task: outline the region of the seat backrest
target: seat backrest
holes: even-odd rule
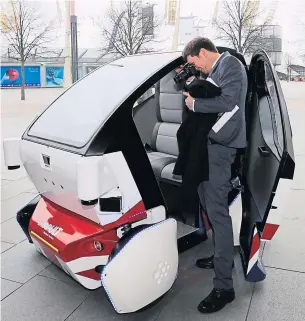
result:
[[[155,126],[153,131],[151,144],[152,148],[160,152],[176,156],[178,156],[178,147],[176,135],[179,128],[186,114],[185,98],[181,91],[177,88],[173,78],[176,75],[176,71],[172,71],[159,81],[156,86],[156,112],[158,121]]]

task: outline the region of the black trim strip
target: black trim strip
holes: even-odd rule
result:
[[[178,247],[178,252],[180,253],[184,252],[201,243],[205,241],[206,241],[207,238],[206,233],[202,233],[199,229],[182,237],[177,239]]]
[[[160,99],[160,81],[158,81],[155,86],[155,92],[156,108],[156,112],[157,120],[160,122],[162,122],[161,114]]]
[[[160,122],[159,122],[155,124],[152,134],[151,141],[151,146],[154,151],[157,151],[157,149],[156,145],[157,139],[159,128],[161,124]]]

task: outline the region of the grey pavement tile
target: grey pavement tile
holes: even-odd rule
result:
[[[27,177],[28,177],[27,173],[24,167],[23,166],[19,169],[15,170],[8,170],[3,166],[5,166],[3,161],[2,165],[3,167],[1,173],[1,179],[4,179],[14,181]]]
[[[13,182],[12,180],[2,179],[1,180],[1,186],[3,186]]]
[[[304,135],[304,133],[303,132],[298,135],[295,135],[293,138],[293,142],[295,157],[304,156],[305,156],[305,152],[304,141],[303,137],[300,135]]]
[[[303,156],[296,156],[295,159],[295,166],[296,164],[294,178],[292,184],[292,188],[295,189],[301,189],[305,190],[305,155]]]
[[[294,221],[298,220],[299,221],[305,221],[305,211],[302,209],[305,209],[305,190],[292,190],[289,196],[289,200],[288,200],[286,209],[282,217],[284,220],[286,219]],[[282,196],[285,197],[285,195]]]
[[[1,223],[10,219],[14,217],[16,217],[16,213],[30,201],[35,197],[35,195],[28,193],[22,193],[6,200],[1,202]]]
[[[305,272],[305,222],[303,217],[303,220],[298,219],[294,220],[286,219],[282,220],[281,224],[277,232],[272,240],[268,243],[266,243],[263,255],[263,261],[265,266],[273,267],[291,270],[296,271]]]
[[[5,252],[6,251],[16,245],[14,244],[5,242],[1,242],[1,253]]]
[[[293,142],[295,157],[300,157],[301,155],[301,157],[305,156],[305,149],[303,145],[304,145],[304,140],[299,137],[297,138],[293,138]]]
[[[63,282],[54,280],[40,276],[36,276],[19,289],[2,301],[2,321],[11,321],[15,320],[30,321],[38,320],[41,321],[63,321],[85,300],[88,294],[77,287]]]
[[[23,285],[20,283],[15,282],[11,281],[1,278],[1,300],[2,300],[16,290],[21,286]]]
[[[3,186],[1,192],[1,200],[3,201],[10,198],[30,190],[34,188],[34,186],[32,182],[30,181],[28,177],[24,177],[24,178],[19,179],[9,184]]]
[[[294,149],[295,155],[304,155],[305,157],[305,146],[303,136],[304,138],[304,122],[305,112],[304,108],[301,109],[297,108],[295,109],[291,109],[289,110],[291,126],[292,126],[293,140]],[[303,106],[304,106],[304,101],[302,102]]]
[[[37,195],[38,193],[36,189],[37,188],[34,188],[26,192],[27,193],[33,194]]]
[[[21,113],[18,115],[14,114],[8,115],[1,115],[2,117],[2,138],[3,140],[7,138],[21,138],[22,135],[28,126],[30,125],[31,121],[35,116],[35,114],[31,115],[27,113]],[[3,106],[5,106],[4,103]]]
[[[305,274],[300,273],[267,268],[267,278],[262,282],[255,285],[253,297],[251,303],[247,321],[255,321],[259,320],[274,321],[304,321],[305,291]]]
[[[51,264],[47,259],[35,250],[34,246],[26,241],[25,241],[8,250],[2,254],[1,265],[1,276],[6,279],[22,283],[24,283],[28,281],[44,269]]]
[[[107,321],[111,320],[116,321],[120,320],[135,321],[155,321],[160,312],[160,305],[162,306],[162,301],[155,305],[142,311],[137,312],[129,314],[120,314],[116,313],[111,304],[108,300],[103,290],[101,288],[94,291],[80,306],[77,310],[72,313],[66,321]]]
[[[26,239],[26,237],[23,231],[17,221],[16,218],[12,218],[8,220],[1,224],[1,241],[18,244]]]

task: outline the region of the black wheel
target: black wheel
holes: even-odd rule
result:
[[[146,306],[137,311],[136,312],[136,313],[140,313],[150,309],[151,308],[152,308],[158,304],[166,295],[169,292],[167,292],[160,297]]]

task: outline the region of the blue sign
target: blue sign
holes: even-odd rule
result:
[[[64,67],[46,67],[46,86],[49,87],[58,87],[63,86],[64,80]]]
[[[21,66],[1,66],[1,87],[21,87]],[[39,87],[41,86],[40,75],[40,66],[25,66],[24,68],[25,84],[26,87]]]

